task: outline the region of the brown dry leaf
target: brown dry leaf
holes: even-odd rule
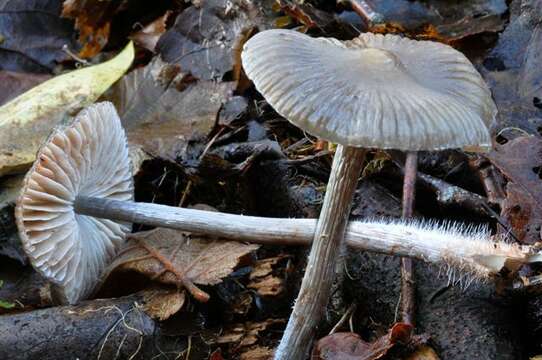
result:
[[[280,261],[288,257],[288,256],[283,254],[275,257],[258,260],[255,263],[249,277],[250,280],[253,280],[257,278],[264,277],[272,273],[274,264],[275,265]]]
[[[333,360],[372,360],[381,358],[398,342],[407,342],[411,339],[412,326],[402,323],[396,323],[387,334],[370,343],[362,340],[360,336],[354,333],[347,332],[337,333],[327,336],[319,340],[313,348],[312,359]]]
[[[515,139],[503,145],[498,145],[487,157],[504,175],[509,181],[505,188],[507,196],[502,205],[501,216],[509,221],[515,236],[523,243],[532,244],[541,239],[540,231],[542,224],[542,140],[536,137],[528,137],[524,136]]]
[[[268,347],[262,346],[256,346],[248,349],[239,354],[239,359],[242,360],[267,360],[272,359],[274,353],[274,349]]]
[[[207,136],[215,125],[218,114],[224,102],[230,97],[234,87],[233,83],[218,83],[210,81],[203,81],[195,82],[189,75],[180,72],[180,68],[176,65],[166,64],[157,57],[153,61],[143,68],[137,69],[125,76],[116,84],[109,99],[115,103],[127,133],[130,144],[139,146],[152,155],[173,161],[182,157],[190,140]]]
[[[160,321],[166,320],[171,316],[178,312],[183,306],[185,302],[186,294],[184,290],[174,289],[151,289],[143,292],[143,310],[154,319]]]
[[[83,46],[79,53],[79,57],[89,58],[99,53],[106,44],[109,38],[111,24],[110,23],[113,16],[122,4],[122,1],[114,1],[108,0],[104,1],[86,0],[66,0],[63,4],[62,17],[75,19],[75,27],[79,33],[79,41]]]
[[[269,327],[286,322],[282,319],[266,319],[265,321],[259,322],[250,322],[235,324],[225,330],[223,334],[215,340],[220,344],[234,344],[234,348],[237,349],[250,346],[255,344],[258,342],[260,333],[267,330]]]
[[[249,276],[250,282],[246,287],[256,290],[260,296],[277,296],[285,290],[284,279],[281,278],[273,274],[273,267],[280,261],[288,257],[287,255],[279,255],[279,256],[256,261],[252,271]]]
[[[247,315],[252,306],[253,300],[252,296],[249,292],[245,292],[237,295],[234,299],[229,306],[229,312],[236,315]]]
[[[193,284],[208,285],[214,285],[220,283],[224,277],[228,276],[238,264],[242,257],[257,249],[258,245],[241,243],[232,241],[214,241],[189,235],[176,230],[158,228],[150,231],[140,232],[132,235],[126,247],[109,267],[107,274],[117,271],[135,271],[151,279],[166,284],[183,285],[198,301],[208,301],[208,295]]]
[[[422,345],[413,353],[409,355],[406,359],[407,360],[440,360],[439,356],[437,354],[433,348],[427,345]]]
[[[152,52],[155,52],[155,48],[158,41],[161,36],[166,30],[166,24],[169,17],[172,13],[169,9],[165,14],[155,20],[144,27],[144,28],[129,37],[136,43],[136,44]]]
[[[262,278],[255,279],[248,284],[247,287],[256,290],[259,295],[264,296],[276,296],[284,292],[285,287],[284,284],[284,280],[278,277],[271,275],[269,275]]]

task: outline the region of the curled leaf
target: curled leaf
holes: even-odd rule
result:
[[[129,43],[122,52],[112,59],[104,63],[60,75],[42,83],[12,100],[0,108],[0,176],[12,173],[22,172],[30,166],[40,145],[55,126],[59,124],[65,117],[73,114],[83,107],[92,103],[117,80],[123,75],[130,66],[134,57],[133,43]]]

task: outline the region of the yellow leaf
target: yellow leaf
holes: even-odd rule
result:
[[[134,58],[134,48],[131,41],[117,56],[107,62],[57,76],[33,88],[14,99],[0,108],[0,176],[12,173],[23,172],[28,168],[35,159],[35,155],[41,144],[56,125],[82,108],[92,103],[128,70]]]

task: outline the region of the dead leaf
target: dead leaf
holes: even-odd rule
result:
[[[0,70],[0,84],[2,84],[2,91],[0,94],[0,105],[2,105],[21,94],[44,81],[48,80],[51,76],[46,74],[37,74],[8,71]]]
[[[122,1],[113,1],[109,0],[105,1],[83,0],[67,0],[63,2],[62,17],[75,19],[75,27],[79,33],[79,41],[83,46],[79,53],[79,57],[88,58],[97,55],[108,42],[112,18],[122,4]]]
[[[265,321],[259,322],[250,322],[235,324],[224,330],[224,333],[215,340],[219,344],[233,344],[234,349],[238,349],[256,344],[258,342],[261,332],[268,330],[268,328],[278,324],[282,324],[286,321],[282,319],[266,319]]]
[[[161,36],[166,30],[166,24],[169,17],[172,13],[169,9],[165,14],[160,17],[147,25],[142,29],[131,36],[130,37],[136,44],[152,52],[155,52],[155,48],[158,41]]]
[[[56,125],[83,107],[92,103],[120,77],[131,65],[134,55],[133,44],[129,43],[115,58],[101,64],[73,71],[53,78],[33,88],[0,107],[0,176],[12,173],[22,172],[27,169],[34,160],[36,152],[42,143]]]
[[[183,155],[190,140],[207,136],[215,125],[218,113],[223,103],[227,100],[234,88],[234,84],[205,81],[194,82],[186,73],[182,73],[177,65],[166,64],[157,57],[144,68],[137,69],[122,78],[113,89],[112,95],[109,99],[115,103],[127,133],[130,144],[138,145],[151,155],[174,161]]]
[[[284,292],[285,288],[284,284],[284,280],[272,275],[267,276],[250,282],[246,287],[256,290],[259,295],[264,296],[276,296]]]
[[[438,39],[449,41],[458,40],[465,37],[486,32],[496,32],[503,29],[505,22],[504,15],[508,9],[505,0],[477,0],[453,2],[443,2],[438,0],[418,1],[414,2],[407,0],[376,0],[371,2],[373,11],[382,15],[386,23],[383,27],[389,30],[397,29],[403,32],[412,33],[425,36],[425,38]],[[379,29],[383,25],[377,25],[372,31]]]
[[[531,134],[538,134],[538,130],[542,125],[542,113],[540,103],[542,99],[542,68],[540,64],[540,55],[542,51],[542,24],[539,20],[542,16],[542,7],[538,1],[525,1],[510,7],[510,23],[500,35],[498,42],[483,61],[482,73],[491,90],[499,111],[497,130],[508,128],[512,129],[519,128]],[[501,135],[509,139],[510,132],[506,131]],[[512,134],[517,133],[511,129]]]
[[[438,356],[433,348],[427,345],[422,345],[414,352],[407,357],[406,360],[440,360],[439,356]]]
[[[219,348],[212,352],[209,358],[209,360],[224,360],[224,359],[221,353],[221,349]]]
[[[249,279],[252,280],[269,275],[273,272],[273,267],[280,261],[290,256],[282,254],[278,256],[270,258],[263,259],[256,261],[250,274]]]
[[[406,342],[410,341],[412,326],[402,323],[396,323],[387,334],[370,343],[362,340],[360,336],[354,333],[346,332],[333,334],[320,339],[313,348],[312,359],[339,360],[372,360],[381,358],[398,342]]]
[[[262,346],[256,346],[246,350],[239,354],[239,359],[242,360],[267,360],[272,359],[272,358],[274,354],[274,349],[268,347]]]
[[[179,311],[184,306],[186,294],[184,290],[174,289],[151,289],[143,292],[143,310],[154,319],[160,321],[164,321]]]
[[[283,278],[273,274],[273,267],[280,261],[288,257],[285,255],[279,255],[279,256],[271,258],[259,260],[254,264],[253,269],[249,276],[250,282],[246,287],[256,290],[259,295],[264,296],[276,296],[282,293],[285,289],[285,283]]]
[[[163,59],[169,63],[175,63],[180,65],[182,70],[190,73],[198,79],[206,80],[217,79],[222,80],[225,74],[233,70],[233,49],[237,38],[242,37],[254,27],[258,26],[262,31],[271,24],[265,24],[261,14],[260,6],[244,1],[210,0],[196,3],[179,14],[174,24],[159,40],[156,47],[157,52],[162,55]]]
[[[235,298],[230,302],[229,307],[229,312],[236,315],[247,315],[251,308],[252,307],[253,299],[252,295],[248,292],[244,292],[235,296]]]
[[[107,274],[119,271],[135,271],[151,279],[165,284],[182,285],[199,301],[208,301],[208,295],[193,284],[208,285],[214,285],[220,283],[224,277],[228,276],[237,265],[242,257],[257,249],[258,245],[241,243],[232,241],[214,241],[194,236],[175,230],[159,228],[154,230],[133,234],[126,247],[109,267]]]
[[[70,59],[67,53],[62,50],[64,45],[73,50],[78,49],[74,37],[72,21],[60,18],[60,10],[59,3],[55,1],[3,1],[0,5],[0,69],[13,71],[39,73],[50,73],[59,63]]]
[[[498,145],[487,157],[503,174],[509,181],[506,187],[506,198],[502,205],[501,215],[509,222],[517,239],[526,244],[533,244],[541,239],[540,231],[542,224],[542,139],[535,137],[524,137],[514,139],[503,145]]]
[[[15,222],[14,208],[16,199],[19,195],[24,176],[19,176],[5,177],[0,179],[0,255],[4,255],[16,260],[23,264],[27,264],[27,258],[19,238],[17,228]]]

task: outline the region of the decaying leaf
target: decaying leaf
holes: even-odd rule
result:
[[[483,63],[482,73],[491,90],[499,111],[497,131],[504,128],[520,128],[535,135],[542,124],[542,111],[541,107],[542,93],[542,66],[540,66],[540,55],[542,51],[542,8],[539,1],[533,0],[525,0],[513,4],[510,9],[510,23],[499,37],[497,44],[489,53]],[[506,138],[509,133],[505,131],[502,135]]]
[[[111,26],[110,22],[113,16],[121,5],[123,1],[114,1],[108,0],[104,1],[86,0],[65,0],[63,4],[62,16],[68,18],[75,19],[75,27],[79,33],[79,41],[83,46],[78,55],[82,57],[88,58],[98,54],[102,48],[106,45],[108,40]]]
[[[257,249],[258,245],[227,241],[215,241],[189,235],[176,230],[159,228],[154,230],[133,234],[126,247],[111,265],[107,273],[119,271],[135,271],[151,279],[166,284],[171,284],[184,287],[198,300],[205,302],[209,296],[193,284],[208,285],[214,285],[220,283],[222,279],[230,274],[244,256]]]
[[[0,255],[4,255],[16,260],[24,264],[27,262],[27,258],[22,246],[19,238],[14,216],[14,210],[16,198],[18,197],[23,180],[23,176],[17,176],[5,177],[0,180]]]
[[[155,320],[164,321],[179,311],[184,306],[186,294],[184,290],[174,289],[151,289],[143,292],[143,310]]]
[[[33,87],[49,79],[52,76],[45,74],[39,74],[15,72],[0,70],[0,84],[2,84],[2,91],[0,94],[0,105],[2,105]]]
[[[130,37],[136,44],[152,52],[155,52],[155,48],[158,41],[161,36],[166,30],[166,23],[168,19],[172,12],[168,10],[165,14],[160,17],[144,27],[144,28],[134,34]]]
[[[335,333],[319,340],[313,348],[312,359],[333,360],[373,360],[382,358],[396,343],[410,341],[412,326],[401,323],[396,323],[389,332],[372,343],[366,342],[357,334],[348,332],[340,333]]]
[[[35,87],[0,107],[0,176],[23,171],[34,161],[37,150],[53,128],[69,115],[73,115],[76,111],[93,102],[122,75],[130,66],[134,57],[133,43],[129,43],[123,51],[114,58],[104,63],[64,74],[53,78]]]
[[[502,215],[510,224],[515,235],[522,243],[531,244],[541,240],[542,212],[542,142],[541,138],[523,136],[510,141],[504,145],[500,145],[488,155],[489,160],[500,170],[509,181],[506,187],[506,198],[502,205]]]
[[[420,1],[413,2],[408,0],[377,0],[371,2],[374,11],[382,15],[387,25],[377,26],[370,30],[375,31],[380,30],[384,31],[395,30],[414,33],[430,38],[450,41],[485,32],[496,32],[503,29],[505,22],[503,16],[508,9],[505,0],[479,0],[448,2],[444,2],[436,0]]]
[[[245,33],[250,32],[254,26],[259,26],[262,31],[266,26],[262,20],[259,7],[251,2],[245,1],[210,0],[208,1],[199,1],[179,14],[174,24],[159,40],[156,46],[157,52],[162,55],[163,59],[170,63],[180,64],[183,71],[188,72],[197,78],[203,80],[222,79],[225,74],[233,69],[233,51],[237,37],[243,37]]]
[[[126,131],[130,144],[139,146],[152,155],[170,160],[175,160],[183,154],[189,141],[196,138],[207,136],[215,125],[218,114],[222,105],[228,98],[233,90],[234,85],[230,83],[218,83],[210,81],[202,81],[196,82],[185,73],[181,73],[178,66],[164,63],[157,57],[144,68],[137,69],[126,76],[117,84],[113,92],[112,100],[116,105]]]
[[[69,55],[61,49],[65,46],[73,50],[78,48],[74,36],[73,25],[70,20],[60,18],[60,1],[1,1],[0,6],[0,69],[13,71],[39,73],[50,73],[58,63],[69,59]]]
[[[254,264],[253,269],[249,277],[250,281],[247,287],[256,290],[259,295],[264,296],[276,296],[282,293],[285,289],[285,284],[284,279],[273,273],[273,266],[288,256],[284,255],[281,255],[276,257],[259,260]]]
[[[433,348],[427,345],[422,345],[414,352],[407,357],[406,360],[440,360],[439,356],[437,354]]]
[[[220,344],[232,344],[234,349],[239,349],[245,347],[251,346],[257,343],[260,337],[260,333],[268,330],[268,328],[286,322],[282,319],[268,319],[261,322],[250,322],[235,324],[225,330],[223,334],[215,340]]]
[[[239,360],[267,360],[272,358],[274,353],[274,349],[264,346],[255,346],[248,349],[242,351],[239,355]]]

